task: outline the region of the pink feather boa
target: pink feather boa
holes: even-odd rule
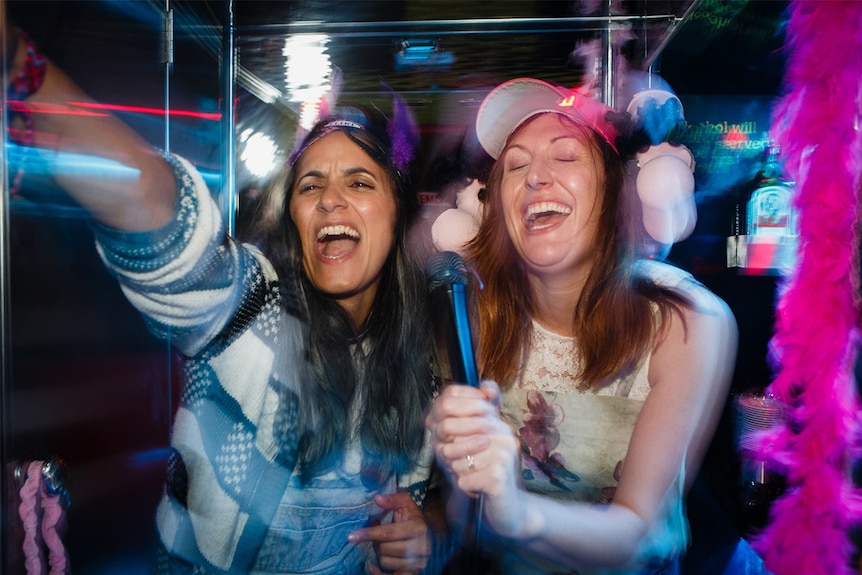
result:
[[[841,575],[859,572],[849,564],[853,549],[849,531],[862,517],[862,498],[850,479],[850,468],[858,455],[860,423],[858,395],[853,370],[859,343],[859,196],[862,170],[862,111],[862,1],[792,1],[787,39],[789,61],[785,77],[786,94],[780,99],[773,114],[773,134],[781,149],[787,173],[796,181],[795,205],[799,213],[800,247],[797,269],[780,285],[771,358],[776,375],[767,390],[788,404],[788,423],[760,436],[758,455],[786,474],[788,488],[772,507],[769,526],[752,541],[774,575]]]

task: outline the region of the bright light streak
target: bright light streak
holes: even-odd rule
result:
[[[140,179],[140,170],[129,167],[117,161],[96,156],[69,152],[60,151],[55,153],[47,152],[41,152],[50,163],[53,176],[90,176],[97,174],[101,177],[117,182],[134,182]]]
[[[303,102],[301,109],[299,122],[302,127],[309,130],[316,122],[320,114],[320,97],[316,100]]]
[[[242,145],[242,150],[240,153],[240,159],[244,164],[250,173],[256,177],[263,178],[270,174],[276,165],[276,160],[278,152],[278,147],[272,138],[267,134],[256,132],[252,129],[248,127],[240,136],[240,141]]]
[[[60,175],[68,175],[109,178],[115,181],[125,181],[129,182],[137,180],[139,176],[139,171],[124,165],[120,162],[90,155],[67,152],[53,153],[43,149],[26,146],[7,141],[6,147],[10,165],[26,162],[28,175],[44,177],[54,177]],[[219,186],[221,176],[219,171],[214,171],[203,166],[197,166],[199,172],[209,187]]]
[[[300,125],[309,130],[317,119],[318,104],[331,89],[331,79],[332,65],[327,50],[329,36],[320,34],[297,34],[286,39],[283,54],[285,58],[285,78],[288,97],[290,101],[302,103]]]

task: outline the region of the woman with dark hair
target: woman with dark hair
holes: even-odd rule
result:
[[[457,484],[456,496],[483,497],[480,544],[494,554],[503,573],[674,573],[688,543],[688,527],[683,507],[687,479],[694,476],[726,401],[736,346],[736,321],[724,303],[684,271],[644,256],[646,215],[631,192],[610,109],[584,95],[528,78],[507,82],[491,91],[479,109],[476,126],[480,144],[496,161],[489,178],[483,218],[477,235],[466,247],[467,259],[485,285],[475,292],[474,314],[482,388],[448,385],[426,418],[438,458]]]
[[[259,249],[229,237],[208,187],[189,161],[159,154],[114,116],[33,114],[32,129],[46,136],[42,155],[76,153],[116,162],[115,178],[57,171],[56,180],[93,216],[98,251],[154,334],[168,339],[184,357],[185,381],[174,422],[167,488],[157,511],[159,571],[190,573],[413,573],[439,570],[432,556],[446,527],[436,496],[434,460],[422,418],[437,391],[432,372],[434,351],[429,328],[423,275],[408,253],[405,238],[418,204],[408,180],[411,153],[372,118],[354,113],[324,119],[302,139],[273,194],[279,201],[268,206],[268,241]],[[21,33],[9,76],[27,83],[22,99],[50,104],[89,101],[86,95]]]

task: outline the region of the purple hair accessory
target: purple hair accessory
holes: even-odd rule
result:
[[[419,132],[417,123],[408,105],[398,94],[393,91],[393,109],[392,118],[387,121],[387,133],[390,138],[392,165],[403,173],[413,159],[415,149],[419,141]]]

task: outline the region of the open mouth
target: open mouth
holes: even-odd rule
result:
[[[530,204],[527,208],[525,216],[526,226],[528,230],[540,230],[554,225],[572,213],[572,208],[556,202],[547,201]]]
[[[320,254],[327,259],[337,259],[343,257],[353,251],[360,238],[358,231],[350,226],[342,225],[329,225],[322,228],[318,231],[317,240]]]

